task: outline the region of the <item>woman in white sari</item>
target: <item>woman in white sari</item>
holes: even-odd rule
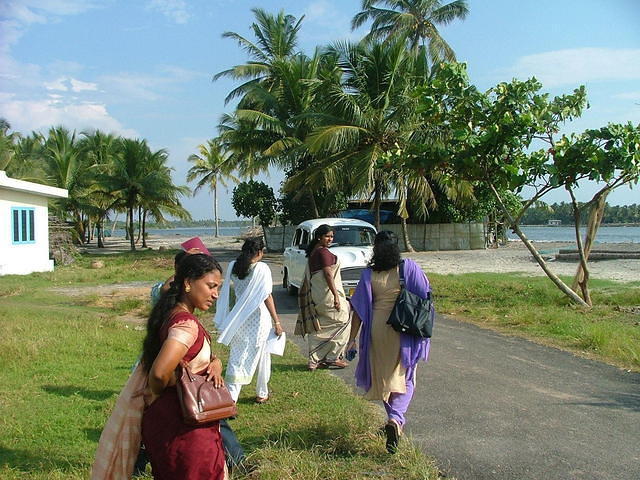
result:
[[[249,239],[244,242],[241,255],[234,261],[230,263],[218,302],[215,321],[219,334],[218,342],[230,346],[230,351],[225,378],[226,385],[234,400],[238,399],[242,386],[251,383],[254,373],[258,371],[256,387],[256,403],[265,403],[269,397],[268,383],[271,371],[271,358],[265,347],[272,326],[279,337],[283,332],[272,295],[272,279],[270,269],[262,260],[264,253],[264,244],[262,239]],[[235,303],[231,309],[230,303],[231,283],[234,287]]]

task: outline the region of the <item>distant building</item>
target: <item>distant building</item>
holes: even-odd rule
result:
[[[0,275],[15,274],[28,274],[34,272],[53,271],[53,260],[49,260],[49,243],[48,202],[49,198],[68,198],[68,190],[30,182],[9,178],[4,171],[0,171]]]
[[[562,223],[563,222],[559,219],[549,219],[548,221],[548,225],[551,226],[560,226]]]

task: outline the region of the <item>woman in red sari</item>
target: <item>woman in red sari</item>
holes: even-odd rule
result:
[[[221,266],[211,257],[202,253],[186,256],[180,264],[169,290],[163,294],[151,312],[147,326],[147,333],[143,346],[142,366],[148,374],[148,384],[145,394],[145,408],[142,419],[142,438],[151,462],[154,479],[164,480],[221,480],[225,478],[225,460],[218,422],[201,426],[189,426],[184,423],[177,395],[174,370],[183,359],[193,373],[204,374],[217,386],[223,385],[221,361],[211,352],[209,335],[194,314],[195,309],[207,311],[216,300],[221,282]]]

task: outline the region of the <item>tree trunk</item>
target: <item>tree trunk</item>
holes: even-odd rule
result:
[[[219,237],[219,230],[218,209],[217,188],[214,185],[213,190],[214,201],[213,204],[214,210],[215,232],[215,238]]]
[[[381,197],[380,190],[376,182],[374,189],[374,206],[375,226],[377,231],[380,231],[380,224],[381,226],[380,217]]]
[[[314,218],[319,218],[320,215],[317,206],[313,190],[309,189],[308,193],[313,212]]]
[[[607,197],[609,192],[605,191],[592,206],[590,209],[584,245],[584,252],[585,262],[588,261],[589,255],[599,227],[602,221]],[[579,264],[573,281],[572,287],[575,291],[580,284],[584,282],[585,273],[582,264]]]
[[[147,211],[145,210],[143,211],[141,228],[142,230],[142,246],[143,248],[147,248],[146,237],[146,215]]]
[[[402,232],[404,242],[406,251],[411,253],[415,252],[415,250],[410,242],[407,225],[407,222],[405,218],[401,218],[401,222]]]
[[[138,209],[138,232],[136,240],[136,243],[139,243],[140,241],[142,230],[142,207],[139,206]]]
[[[574,224],[576,239],[576,244],[579,255],[579,264],[582,271],[582,275],[578,283],[582,296],[586,303],[592,306],[588,285],[589,273],[584,249],[580,232],[581,217],[578,204],[572,189],[571,188],[567,188],[571,197],[572,203],[571,203],[574,216]],[[575,285],[571,287],[577,294],[577,289]]]
[[[103,227],[104,218],[100,218],[97,222],[96,226],[97,228],[97,244],[98,248],[105,248],[103,237],[104,233],[104,225]]]
[[[128,227],[130,244],[130,248],[131,252],[136,250],[134,236],[134,231],[133,220],[134,208],[132,204],[128,209],[129,223]]]
[[[590,306],[554,273],[549,268],[545,261],[526,236],[520,229],[518,224],[515,222],[510,213],[504,204],[500,196],[491,183],[490,187],[506,219],[513,230],[523,242],[534,258],[551,281],[573,302],[588,309]]]

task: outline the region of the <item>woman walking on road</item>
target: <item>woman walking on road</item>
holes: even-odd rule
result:
[[[218,303],[215,318],[215,323],[220,333],[218,342],[231,346],[225,377],[227,387],[234,400],[238,399],[242,386],[250,383],[256,370],[258,371],[256,390],[257,394],[255,401],[260,404],[265,403],[269,397],[268,384],[271,372],[271,357],[265,348],[272,325],[276,335],[280,336],[283,332],[272,296],[272,278],[269,266],[261,261],[264,254],[264,244],[261,238],[247,239],[242,247],[242,251],[236,260],[230,263]],[[235,303],[230,311],[230,295],[231,283],[233,283],[235,295]]]
[[[348,362],[342,359],[349,333],[349,306],[343,289],[338,259],[329,249],[334,237],[333,228],[324,223],[315,230],[312,240],[307,249],[308,260],[302,287],[299,292],[299,304],[300,310],[295,333],[304,336],[309,335],[309,352],[308,369],[312,371],[318,368],[345,368]]]
[[[361,327],[359,346],[360,356],[356,370],[356,384],[365,390],[365,398],[372,400],[382,400],[388,417],[385,427],[387,451],[395,453],[405,420],[405,415],[413,396],[417,363],[421,360],[426,361],[429,353],[429,339],[406,335],[395,331],[387,322],[401,289],[399,273],[401,267],[406,289],[425,299],[430,288],[427,277],[417,264],[409,259],[401,260],[396,234],[386,231],[376,234],[373,256],[367,269],[363,271],[354,295],[350,299],[353,311],[352,325],[349,340],[349,350],[356,349],[355,339]]]

